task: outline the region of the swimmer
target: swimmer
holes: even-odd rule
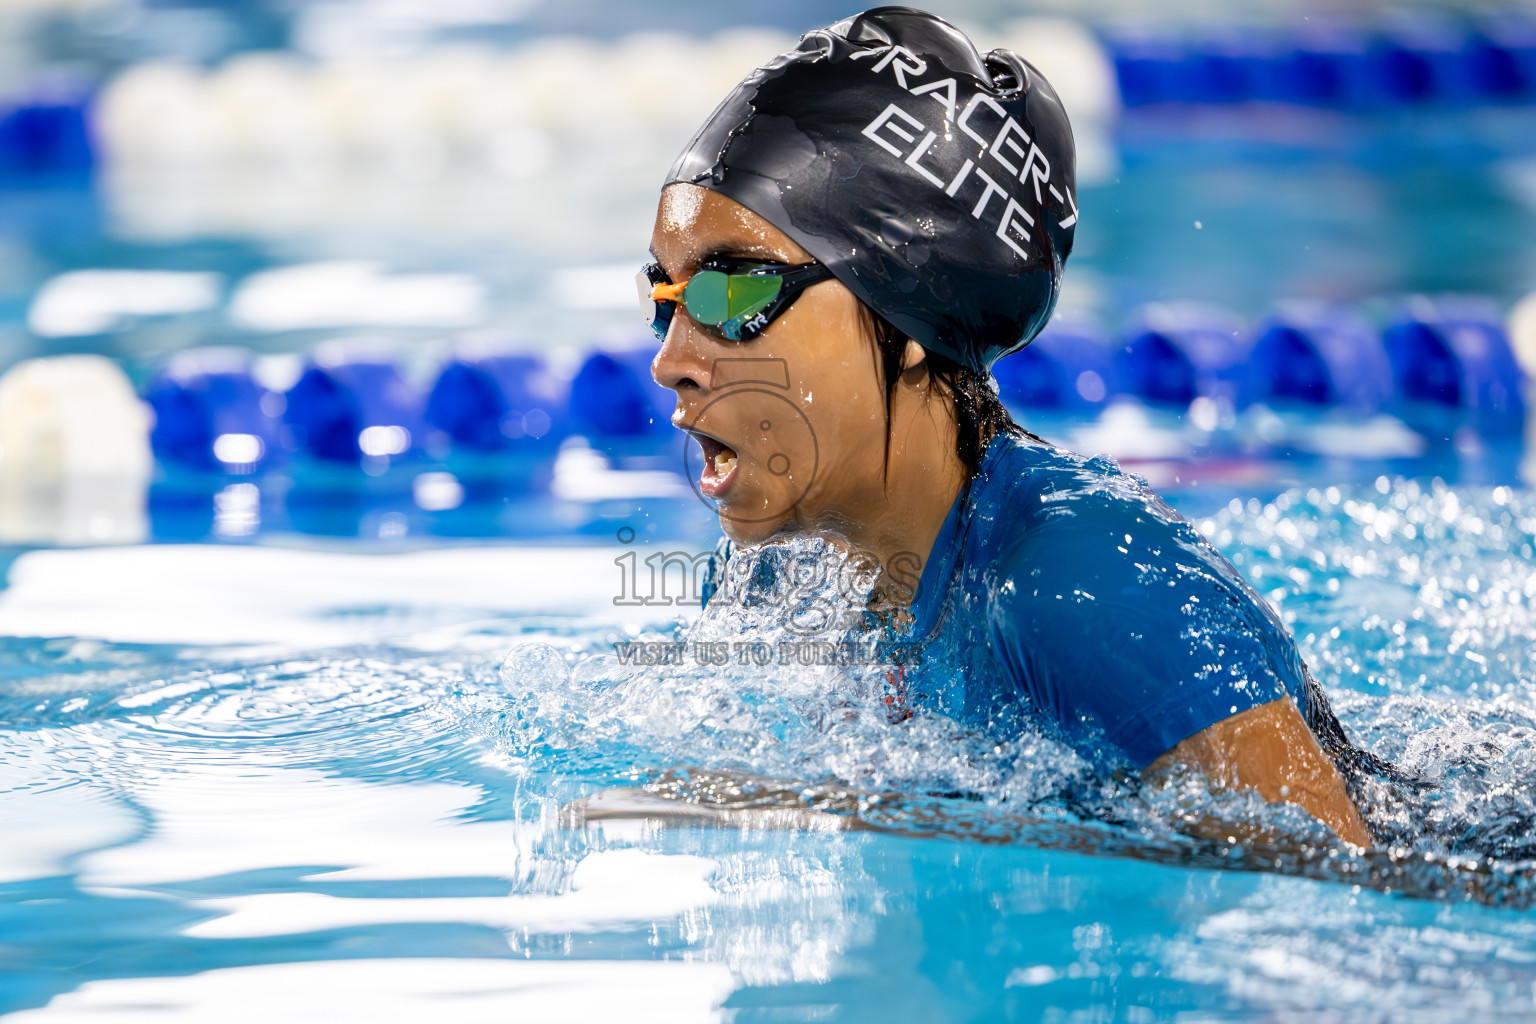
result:
[[[1006,49],[983,54],[951,24],[911,8],[881,7],[815,32],[747,77],[715,111],[678,158],[661,193],[649,264],[639,277],[643,310],[661,342],[652,373],[678,396],[672,423],[692,434],[705,457],[698,488],[716,503],[726,540],[716,557],[784,531],[835,532],[888,567],[882,599],[905,607],[894,628],[928,653],[901,673],[901,714],[930,709],[1001,736],[1030,722],[1050,730],[1102,765],[1127,765],[1148,778],[1197,769],[1217,788],[1256,790],[1266,801],[1295,803],[1357,847],[1372,841],[1345,782],[1373,760],[1350,743],[1277,615],[1213,546],[1143,485],[1111,464],[1053,447],[1016,425],[998,398],[989,368],[1033,340],[1052,314],[1078,219],[1071,126],[1052,87],[1032,66]]]

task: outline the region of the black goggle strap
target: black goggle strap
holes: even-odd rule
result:
[[[833,276],[831,272],[825,265],[817,263],[781,267],[763,268],[752,273],[757,274],[769,274],[780,277],[781,283],[779,294],[751,320],[742,326],[739,340],[750,340],[761,333],[807,288]]]
[[[818,262],[807,263],[809,264],[795,265],[785,268],[782,273],[784,291],[794,290],[798,292],[812,285],[831,278],[833,274],[827,266]]]

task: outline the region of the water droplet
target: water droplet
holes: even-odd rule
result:
[[[500,677],[503,684],[515,692],[520,693],[530,689],[540,689],[564,685],[569,679],[570,671],[564,655],[549,644],[538,642],[525,642],[513,648],[500,665]]]

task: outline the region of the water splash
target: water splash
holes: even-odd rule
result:
[[[1536,856],[1536,717],[1529,637],[1536,636],[1527,554],[1536,543],[1536,505],[1528,495],[1387,484],[1354,492],[1289,492],[1268,506],[1232,509],[1195,524],[1240,564],[1296,631],[1303,651],[1357,742],[1431,783],[1419,792],[1383,789],[1371,820],[1388,842],[1387,863],[1352,857],[1296,808],[1265,805],[1251,794],[1210,793],[1196,775],[1154,788],[1131,776],[1104,776],[1074,751],[1031,731],[1000,742],[934,712],[894,717],[887,703],[889,671],[866,607],[876,579],[862,561],[823,538],[784,538],[740,560],[735,594],[689,624],[635,632],[605,626],[539,630],[499,663],[484,654],[494,635],[445,653],[376,646],[272,662],[103,644],[16,641],[7,647],[9,681],[0,697],[10,753],[40,764],[40,785],[90,784],[132,799],[147,780],[191,766],[239,762],[326,770],[383,781],[453,780],[485,787],[488,800],[516,817],[552,821],[560,805],[599,788],[726,772],[778,793],[838,792],[852,800],[838,811],[871,827],[1045,845],[1055,832],[1072,835],[1079,848],[1193,864],[1243,863],[1418,892],[1520,902]],[[725,664],[700,664],[689,654],[667,665],[620,657],[625,644],[728,645]],[[778,653],[806,640],[859,650],[868,658],[808,663]],[[1277,834],[1291,845],[1248,856]]]
[[[1296,807],[1266,805],[1253,793],[1211,793],[1196,773],[1154,787],[1129,776],[1101,777],[1073,751],[1036,732],[999,742],[934,712],[894,722],[882,702],[889,664],[809,665],[775,659],[768,664],[634,666],[590,649],[574,655],[574,685],[542,655],[514,655],[518,711],[499,740],[537,760],[533,738],[548,757],[598,741],[623,752],[627,778],[656,780],[656,772],[734,772],[784,795],[826,787],[847,796],[841,812],[871,828],[869,797],[881,796],[881,828],[896,828],[892,807],[913,816],[906,828],[973,839],[1007,834],[1019,842],[1042,844],[1040,828],[1090,828],[1073,842],[1118,855],[1172,857],[1191,864],[1244,864],[1435,896],[1526,904],[1536,866],[1536,719],[1532,713],[1529,637],[1536,636],[1535,584],[1522,559],[1536,544],[1536,510],[1504,488],[1476,496],[1409,483],[1347,494],[1334,490],[1287,493],[1255,511],[1240,505],[1198,524],[1243,569],[1286,619],[1357,742],[1425,781],[1419,790],[1378,781],[1368,785],[1370,823],[1387,842],[1376,853],[1354,856]],[[649,635],[652,643],[746,643],[775,649],[805,639],[805,622],[820,623],[819,639],[878,651],[877,632],[863,615],[875,578],[838,546],[823,539],[792,536],[733,560],[735,591],[687,629]],[[685,798],[706,803],[721,799],[713,784]],[[613,770],[598,757],[587,768]]]
[[[1382,789],[1372,823],[1393,844],[1419,851],[1526,861],[1536,858],[1536,587],[1530,559],[1536,548],[1536,500],[1504,487],[1480,491],[1382,478],[1366,489],[1315,488],[1288,492],[1259,509],[1231,508],[1197,525],[1240,566],[1291,627],[1306,661],[1335,698],[1335,709],[1357,742],[1429,783],[1414,795]]]

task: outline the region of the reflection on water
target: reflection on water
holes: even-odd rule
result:
[[[722,1020],[718,1007],[733,987],[729,971],[714,965],[669,962],[619,963],[604,960],[574,961],[403,957],[274,964],[212,970],[185,977],[93,981],[55,1001],[47,1010],[21,1012],[6,1018],[14,1022],[162,1021],[168,1012],[186,1020],[251,1021],[276,1019],[306,1021],[365,1018],[377,1022],[413,1022],[428,1018],[491,1024],[510,1018],[528,1022],[616,1019],[661,1023]]]

